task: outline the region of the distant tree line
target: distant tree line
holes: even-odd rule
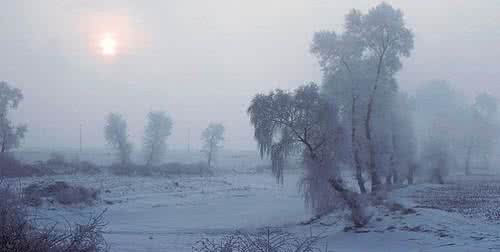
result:
[[[143,150],[145,165],[150,167],[161,162],[165,154],[167,147],[167,140],[171,133],[173,124],[171,119],[165,111],[153,111],[148,114],[146,126],[144,130],[143,143]],[[127,122],[121,114],[115,113],[110,113],[107,117],[104,130],[106,142],[116,151],[117,159],[121,165],[126,165],[132,162],[133,145],[129,140],[129,135],[127,129]],[[202,152],[206,153],[208,169],[212,168],[217,153],[222,147],[224,127],[221,123],[210,123],[206,129],[202,132],[201,139],[203,142]]]
[[[20,146],[21,142],[24,138],[27,131],[27,125],[23,124],[15,125],[9,118],[9,114],[12,110],[16,110],[24,97],[20,89],[12,87],[6,82],[1,81],[0,84],[0,153],[6,153]],[[152,111],[147,116],[147,122],[144,130],[143,143],[143,151],[145,164],[149,167],[160,163],[166,151],[168,137],[172,134],[172,119],[163,111]],[[105,141],[115,150],[117,161],[122,165],[126,165],[132,162],[133,145],[129,138],[127,123],[123,115],[116,113],[111,113],[107,115],[104,131]],[[206,129],[201,133],[201,139],[203,142],[202,152],[206,154],[207,158],[207,166],[211,169],[215,160],[217,152],[222,148],[224,130],[224,126],[219,123],[210,123]]]

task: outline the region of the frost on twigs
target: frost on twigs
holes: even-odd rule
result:
[[[265,232],[255,234],[251,234],[240,232],[236,232],[225,236],[219,240],[204,239],[197,242],[193,248],[193,251],[198,252],[253,252],[257,251],[282,252],[318,252],[322,251],[317,247],[317,243],[323,237],[316,236],[312,236],[305,238],[299,238],[292,234],[276,230],[267,229]]]

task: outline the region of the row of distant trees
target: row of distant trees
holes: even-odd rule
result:
[[[172,121],[165,112],[160,111],[156,112],[150,112],[147,117],[147,123],[144,131],[143,144],[144,157],[147,167],[160,161],[161,157],[166,150],[166,142],[171,133]],[[127,123],[121,114],[115,113],[110,113],[107,118],[105,129],[105,139],[116,151],[118,160],[122,164],[127,164],[131,162],[131,157],[133,146],[128,138]]]
[[[18,88],[11,87],[7,82],[0,82],[0,153],[4,153],[16,148],[19,146],[27,131],[27,125],[24,124],[16,125],[9,119],[9,112],[16,110],[23,99],[22,91]],[[172,121],[165,111],[158,111],[154,112],[150,112],[147,117],[147,124],[144,131],[143,144],[144,158],[147,166],[157,164],[165,153],[167,145],[167,140],[171,133],[172,127]],[[104,132],[106,141],[116,150],[117,158],[121,164],[125,164],[130,163],[133,146],[129,139],[127,129],[127,123],[121,114],[115,113],[110,113],[107,118]],[[212,167],[217,153],[222,147],[222,143],[224,139],[224,126],[219,123],[211,123],[202,133],[201,138],[203,142],[202,150],[206,155],[209,168]]]
[[[490,163],[498,144],[500,123],[498,119],[498,106],[496,98],[486,93],[481,93],[470,103],[448,83],[444,81],[435,81],[418,89],[414,99],[417,104],[415,111],[416,127],[419,144],[419,152],[422,166],[431,168],[434,173],[434,181],[443,182],[443,176],[450,172],[456,172],[459,168],[467,175],[473,174],[473,170],[480,171],[489,169]]]
[[[495,98],[486,94],[479,95],[473,104],[469,104],[446,84],[435,83],[425,86],[413,96],[400,91],[398,81],[395,76],[402,67],[401,57],[409,57],[414,46],[413,33],[405,24],[402,11],[386,3],[382,3],[364,13],[355,9],[346,14],[343,32],[323,31],[314,34],[310,52],[317,57],[323,74],[322,85],[311,83],[290,91],[277,89],[267,93],[258,94],[252,99],[248,112],[262,156],[269,156],[272,161],[272,171],[279,181],[283,181],[283,171],[288,157],[299,154],[302,158],[305,175],[302,185],[306,201],[317,213],[327,212],[336,204],[339,195],[352,210],[355,225],[365,225],[367,220],[363,213],[360,194],[390,189],[392,184],[413,183],[416,174],[425,172],[438,182],[443,182],[443,177],[450,167],[459,167],[459,160],[463,160],[465,173],[470,174],[472,161],[483,158],[486,164],[498,137],[497,107]],[[357,180],[357,188],[352,188],[346,180],[345,168]]]
[[[146,126],[144,132],[142,149],[146,166],[150,166],[158,164],[162,159],[166,151],[168,138],[171,134],[172,128],[172,119],[163,111],[153,111],[148,114]],[[133,146],[129,139],[129,135],[127,129],[127,122],[121,114],[115,113],[110,113],[107,117],[106,123],[104,131],[106,140],[116,151],[118,161],[123,165],[130,164]],[[203,146],[202,151],[206,154],[207,158],[208,167],[211,168],[217,153],[222,147],[224,128],[222,124],[216,123],[211,123],[202,133],[201,138],[203,142]]]

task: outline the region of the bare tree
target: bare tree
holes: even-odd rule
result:
[[[341,148],[343,133],[338,123],[338,111],[334,105],[321,96],[317,85],[313,83],[298,88],[292,92],[277,89],[267,94],[259,94],[254,97],[248,109],[251,122],[255,130],[254,135],[258,143],[261,155],[269,155],[272,161],[272,171],[280,183],[283,181],[283,172],[286,158],[290,155],[297,153],[301,154],[306,172],[304,180],[304,186],[306,201],[319,215],[330,209],[335,198],[335,192],[339,193],[351,209],[356,225],[362,226],[367,222],[362,213],[357,194],[347,189],[343,183],[338,170],[337,153],[336,148]]]
[[[118,159],[121,164],[126,164],[130,162],[131,158],[132,148],[132,144],[128,141],[127,127],[127,123],[121,114],[114,113],[110,113],[107,118],[107,121],[105,127],[105,137],[107,142],[116,150]]]
[[[22,101],[23,97],[22,93],[20,89],[11,87],[5,82],[0,82],[0,146],[1,144],[0,152],[2,153],[7,152],[11,149],[16,148],[20,145],[20,142],[24,137],[27,130],[27,125],[22,125],[14,126],[8,118],[9,111],[17,109],[18,105]]]
[[[148,121],[145,129],[143,143],[144,154],[145,154],[146,165],[150,166],[160,161],[162,157],[166,150],[166,139],[170,136],[171,132],[172,125],[172,121],[165,112],[161,111],[154,112],[150,112],[148,115]]]
[[[215,158],[217,151],[222,148],[222,142],[224,139],[224,126],[219,123],[211,123],[203,132],[201,136],[203,143],[203,152],[207,155],[207,159],[208,168],[210,169]]]

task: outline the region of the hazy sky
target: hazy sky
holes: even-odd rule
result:
[[[309,54],[309,44],[315,31],[327,29],[340,29],[345,15],[353,7],[364,11],[380,2],[372,0],[210,0],[120,0],[3,0],[0,18],[0,78],[23,90],[25,98],[18,111],[13,114],[15,121],[29,124],[29,133],[25,141],[25,147],[61,148],[78,145],[78,131],[80,123],[84,125],[84,146],[89,147],[104,147],[103,128],[105,115],[111,111],[123,113],[128,121],[132,139],[139,148],[147,112],[151,110],[166,110],[174,120],[173,133],[169,140],[170,148],[186,148],[189,131],[194,148],[198,147],[200,132],[211,121],[222,122],[227,129],[225,146],[229,148],[251,149],[255,147],[246,109],[251,97],[256,93],[279,87],[292,88],[309,81],[319,81],[321,76],[315,58]],[[410,91],[431,79],[447,79],[459,89],[471,96],[481,91],[486,91],[500,97],[500,0],[393,0],[388,2],[404,11],[407,23],[416,35],[416,46],[411,58],[405,61],[404,69],[399,75],[402,88]],[[99,39],[107,33],[115,37],[117,42],[116,55],[104,57],[98,49]]]

